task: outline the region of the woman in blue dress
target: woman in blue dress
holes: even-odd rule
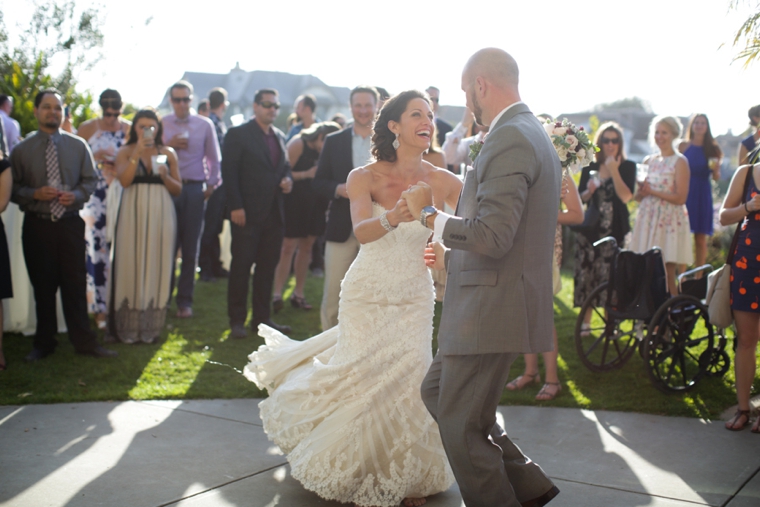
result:
[[[686,204],[688,212],[691,231],[694,235],[696,267],[705,264],[707,256],[707,238],[713,234],[713,227],[714,213],[711,184],[710,179],[719,180],[721,161],[723,156],[722,151],[712,135],[708,119],[705,114],[698,113],[692,116],[688,125],[686,140],[679,145],[679,150],[688,160],[690,172],[690,178],[689,191]]]

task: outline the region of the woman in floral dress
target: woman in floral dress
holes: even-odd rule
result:
[[[659,149],[659,153],[648,156],[644,161],[648,166],[648,174],[645,182],[640,185],[635,196],[636,200],[640,202],[633,231],[630,249],[641,254],[655,246],[661,249],[666,269],[668,288],[672,295],[676,295],[678,291],[676,284],[677,273],[693,262],[689,217],[685,203],[689,192],[690,174],[687,158],[674,150],[673,142],[681,135],[682,127],[680,121],[673,117],[657,117],[651,122],[650,135]]]
[[[107,199],[109,187],[116,176],[114,163],[117,152],[124,142],[131,123],[120,118],[122,107],[121,95],[115,90],[107,89],[100,94],[99,103],[103,112],[102,117],[86,121],[80,125],[77,134],[89,143],[96,163],[99,179],[96,189],[80,213],[85,223],[88,311],[95,314],[98,327],[102,329],[106,328],[107,304],[107,284],[110,268],[110,240],[107,236]],[[118,202],[112,204],[117,208]]]

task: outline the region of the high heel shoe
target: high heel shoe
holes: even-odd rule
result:
[[[309,310],[313,308],[305,299],[304,297],[300,297],[293,295],[290,300],[291,304],[293,308],[300,308],[304,310]]]
[[[277,297],[273,299],[272,304],[273,311],[275,314],[282,310],[284,306],[284,305],[283,301],[281,297]]]
[[[520,375],[506,385],[506,388],[511,391],[520,390],[532,383],[539,384],[540,382],[540,375],[541,374],[537,373],[532,375],[528,374]],[[521,383],[522,378],[529,378],[528,382]]]

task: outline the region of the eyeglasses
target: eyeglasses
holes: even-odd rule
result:
[[[266,101],[261,101],[263,102],[258,102],[259,105],[264,108],[268,109],[274,107],[275,109],[279,109],[281,107],[279,103]]]
[[[599,140],[601,144],[611,144],[609,143],[616,145],[620,143],[620,139],[616,137],[617,138],[609,138],[603,137]]]
[[[107,118],[114,117],[118,117],[123,113],[119,112],[114,112],[116,113],[108,112],[104,112],[103,115],[103,117]]]
[[[171,101],[174,103],[183,103],[187,104],[191,102],[191,97],[171,97]]]

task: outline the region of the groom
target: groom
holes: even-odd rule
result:
[[[490,133],[466,178],[455,216],[436,210],[432,205],[431,188],[421,182],[404,193],[410,211],[445,241],[448,277],[438,338],[439,350],[420,389],[423,401],[439,426],[442,440],[466,507],[531,507],[545,505],[560,492],[540,468],[520,451],[496,422],[495,414],[511,365],[520,353],[546,352],[552,349],[552,257],[561,179],[559,160],[544,129],[520,98],[518,90],[518,68],[513,58],[501,49],[489,48],[476,52],[467,63],[462,74],[462,89],[479,125],[490,125]],[[442,267],[443,247],[436,243],[436,267]]]

